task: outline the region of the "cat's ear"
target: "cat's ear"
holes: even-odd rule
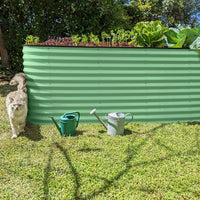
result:
[[[20,75],[24,78],[25,78],[25,74],[24,73],[20,73]]]
[[[10,102],[12,103],[14,100],[14,98],[10,97],[9,98]]]
[[[16,85],[17,83],[15,80],[11,79],[10,84],[11,85]]]

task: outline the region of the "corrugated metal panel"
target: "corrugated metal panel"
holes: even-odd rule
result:
[[[200,58],[198,53],[194,50],[182,49],[159,49],[115,48],[87,48],[65,47],[49,47],[25,46],[23,50],[24,56],[24,71],[26,75],[29,100],[29,104],[28,121],[37,124],[47,124],[51,123],[47,116],[52,115],[58,119],[64,112],[68,112],[76,110],[81,112],[80,123],[99,123],[95,117],[89,113],[93,108],[97,108],[97,113],[104,119],[104,115],[109,112],[121,112],[125,113],[130,112],[134,113],[134,122],[164,122],[187,121],[198,121],[200,118]]]

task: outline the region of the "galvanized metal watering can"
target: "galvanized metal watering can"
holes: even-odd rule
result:
[[[113,112],[106,114],[105,118],[108,119],[108,124],[107,126],[96,113],[96,109],[93,109],[90,113],[90,114],[94,114],[97,118],[107,130],[107,132],[108,134],[113,136],[118,135],[123,135],[124,133],[124,126],[131,122],[133,119],[133,115],[130,113],[125,114],[118,112]],[[131,120],[126,123],[125,124],[125,119],[127,115],[131,115],[132,116]]]
[[[75,134],[75,130],[78,126],[80,115],[81,114],[77,111],[73,111],[73,112],[66,113],[60,117],[60,128],[53,116],[50,116],[50,117],[56,126],[59,131],[61,136],[67,136]],[[77,117],[73,114],[77,114],[78,117],[76,118]]]

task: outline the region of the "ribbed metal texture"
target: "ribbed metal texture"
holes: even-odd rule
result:
[[[51,115],[58,119],[65,112],[77,111],[81,112],[80,123],[99,123],[94,115],[88,114],[93,108],[97,108],[97,113],[104,119],[105,114],[111,112],[121,112],[125,113],[129,112],[134,113],[134,122],[159,122],[194,121],[199,121],[200,117],[200,58],[198,53],[194,50],[182,49],[166,49],[110,48],[87,48],[65,47],[52,47],[24,46],[23,50],[24,56],[24,71],[26,75],[29,101],[29,110],[27,120],[33,123],[42,125],[52,123],[47,116]]]

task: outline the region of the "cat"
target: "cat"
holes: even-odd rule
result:
[[[27,95],[27,90],[26,85],[25,74],[23,73],[18,73],[11,79],[10,84],[11,85],[17,85],[18,83],[17,90],[18,91],[11,92],[7,95],[6,100],[6,105],[9,118],[12,130],[13,135],[12,136],[13,139],[18,137],[18,134],[22,132],[24,132],[24,130],[26,123],[26,118],[28,110],[27,102],[28,104]]]

